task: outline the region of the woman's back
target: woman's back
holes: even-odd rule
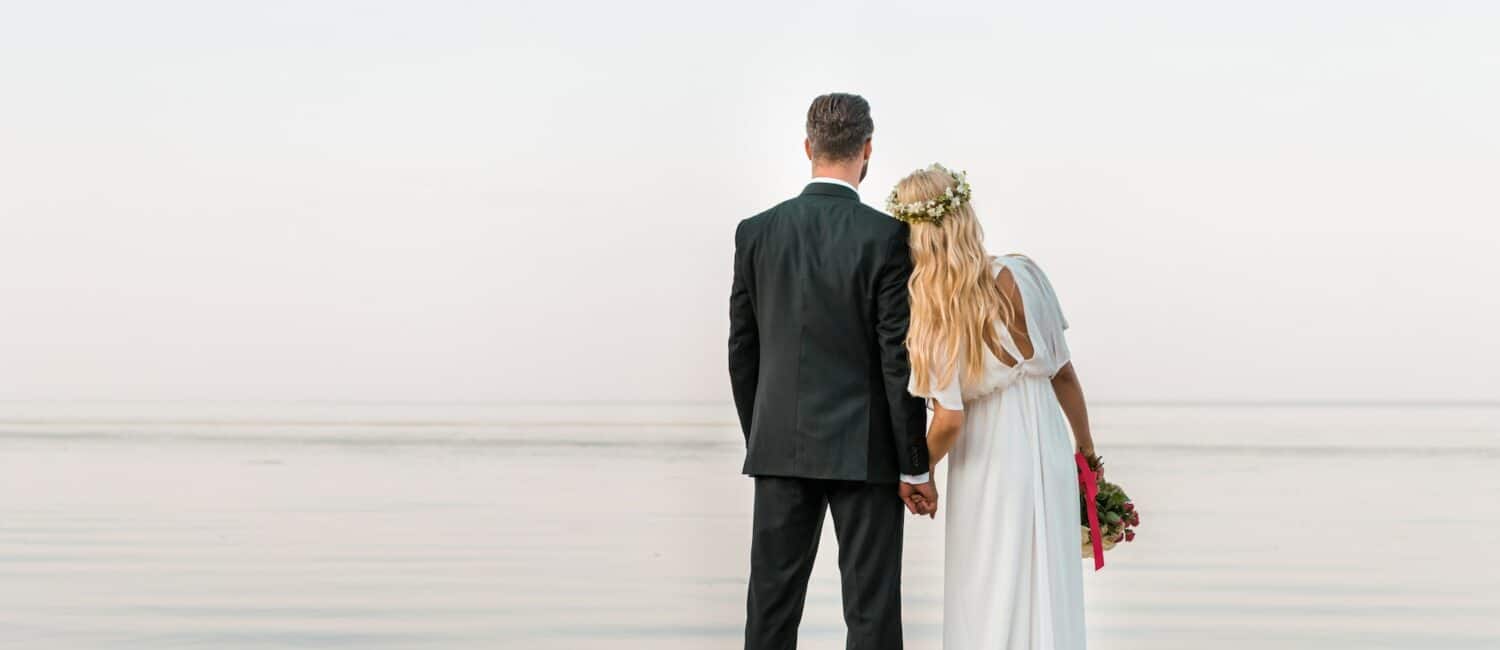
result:
[[[907,343],[912,369],[909,392],[929,399],[934,411],[926,439],[933,463],[947,455],[944,650],[1077,650],[1085,648],[1079,498],[1070,422],[1077,427],[1081,448],[1092,451],[1087,421],[1064,333],[1067,325],[1051,282],[1033,260],[1019,255],[988,257],[964,175],[936,165],[903,178],[887,205],[892,215],[911,225],[910,244],[914,268],[910,284],[911,320]]]
[[[995,258],[996,280],[1016,299],[1017,317],[1014,327],[1001,326],[1002,359],[988,353],[980,382],[965,385],[958,375],[930,395],[943,409],[964,410],[962,431],[947,458],[944,649],[1080,649],[1085,647],[1078,493],[1071,435],[1051,383],[1052,376],[1070,360],[1063,332],[1067,325],[1048,279],[1031,259],[1013,255]]]
[[[1001,350],[998,356],[987,348],[983,357],[984,369],[975,379],[965,371],[963,358],[955,359],[956,371],[950,381],[938,375],[943,364],[935,363],[930,366],[929,391],[919,391],[915,377],[909,386],[914,394],[934,399],[947,409],[961,410],[963,402],[1003,390],[1025,376],[1049,379],[1071,359],[1064,335],[1067,324],[1050,281],[1033,260],[1018,253],[991,258],[992,277],[983,281],[996,282],[1012,309],[1010,324],[1000,317],[994,321]],[[943,332],[938,336],[955,336],[954,332]]]

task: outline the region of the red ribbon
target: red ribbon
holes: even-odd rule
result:
[[[1104,566],[1104,552],[1101,529],[1098,518],[1097,503],[1098,486],[1096,473],[1091,469],[1084,455],[1080,451],[1074,455],[1079,471],[1079,479],[1080,487],[1086,496],[1087,510],[1094,561],[1096,572]]]

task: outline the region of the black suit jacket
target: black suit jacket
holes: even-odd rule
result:
[[[907,393],[910,366],[904,344],[909,318],[907,282],[912,270],[905,224],[861,203],[855,190],[831,183],[810,183],[801,194],[739,224],[730,305],[729,367],[737,410],[748,448],[743,470],[746,474],[893,483],[901,473],[918,474],[929,471],[925,432],[925,403]]]

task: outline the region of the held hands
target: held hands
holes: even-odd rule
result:
[[[915,515],[926,515],[934,519],[938,508],[938,493],[933,480],[929,480],[926,484],[915,485],[904,482],[899,482],[898,493],[910,512]]]

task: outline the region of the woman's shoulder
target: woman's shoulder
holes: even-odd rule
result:
[[[1019,275],[1028,277],[1039,273],[1040,269],[1032,259],[1020,253],[1010,253],[1002,255],[991,256],[991,274],[1003,284],[1012,284],[1016,281],[1015,276]]]
[[[1032,257],[1019,253],[1011,253],[992,257],[993,273],[998,276],[1008,269],[1012,275],[1020,276],[1032,281],[1046,281],[1046,275],[1042,270],[1040,266]]]
[[[1039,268],[1036,262],[1030,257],[1021,253],[1009,253],[996,256],[991,256],[992,263],[996,265],[1009,265],[1026,266],[1035,268]]]
[[[1050,279],[1033,258],[1019,253],[1012,253],[995,258],[997,266],[996,273],[1004,291],[1007,285],[1015,285],[1018,293],[1027,303],[1034,303],[1045,311],[1056,312],[1057,321],[1062,330],[1068,327],[1066,319],[1061,316],[1061,310],[1057,295]],[[1006,269],[1011,273],[1005,274]]]
[[[1016,295],[1029,302],[1039,300],[1055,304],[1058,300],[1050,279],[1033,258],[1019,253],[1011,253],[994,257],[994,273],[1002,291],[1010,295]]]

